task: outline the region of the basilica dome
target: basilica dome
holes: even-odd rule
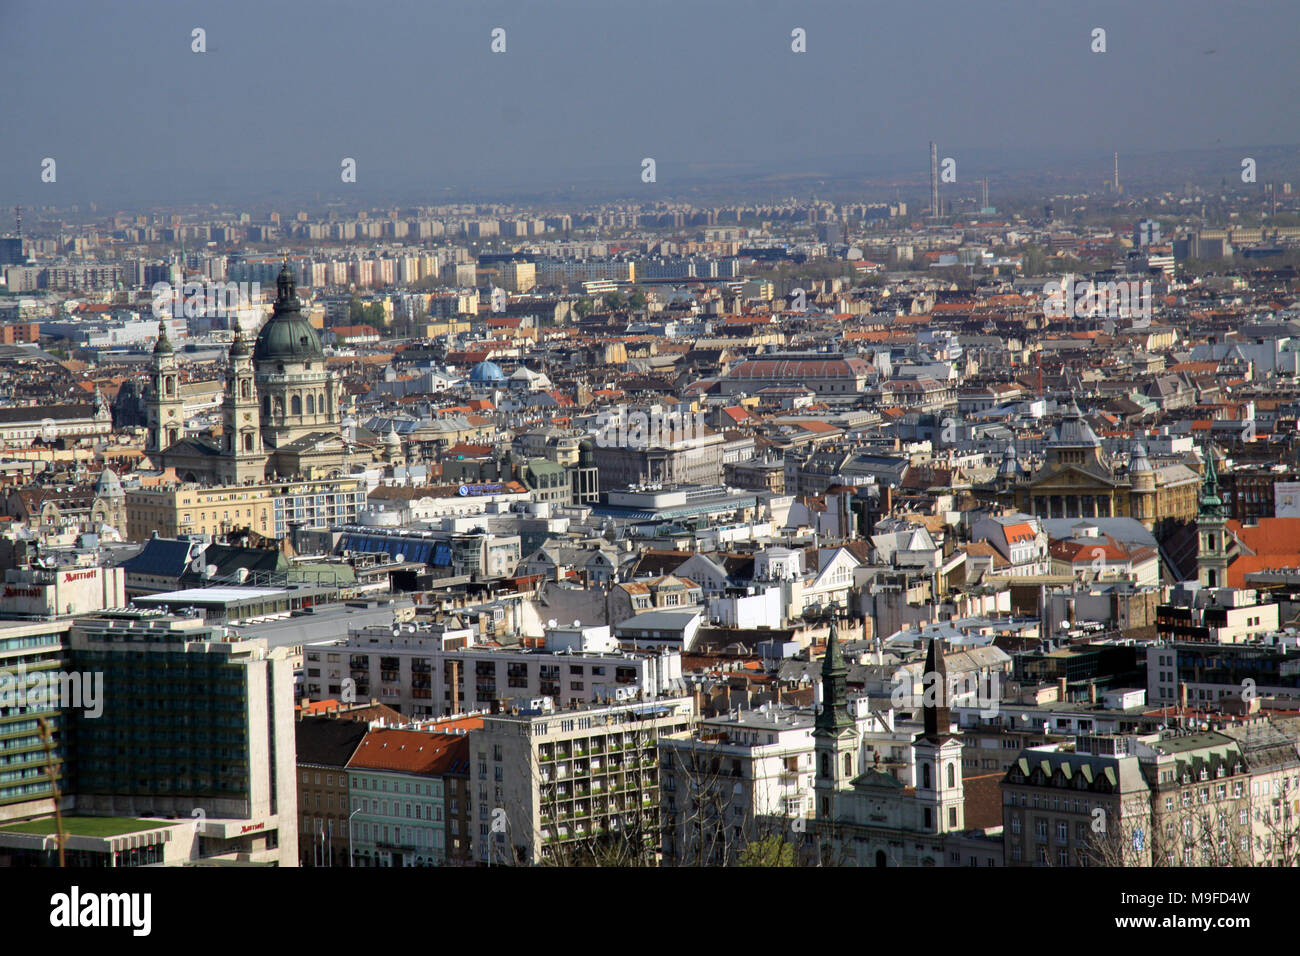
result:
[[[324,355],[319,335],[302,313],[295,291],[294,275],[286,262],[277,279],[277,296],[271,317],[263,326],[257,336],[252,355],[254,362],[302,362],[312,360],[323,360]]]

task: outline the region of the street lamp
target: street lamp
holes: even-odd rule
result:
[[[348,818],[349,830],[349,866],[351,867],[355,866],[352,845],[352,829],[353,831],[352,818],[361,810],[360,805],[352,811]]]

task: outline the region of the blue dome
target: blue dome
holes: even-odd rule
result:
[[[476,383],[499,382],[504,382],[506,378],[502,370],[496,363],[489,361],[483,361],[472,368],[469,375],[469,380]]]

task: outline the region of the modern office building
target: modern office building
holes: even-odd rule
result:
[[[193,820],[194,839],[186,856],[189,860],[214,859],[292,866],[298,861],[293,703],[294,677],[288,648],[268,649],[264,641],[234,639],[226,628],[199,618],[131,610],[81,618],[70,632],[68,662],[73,672],[103,675],[102,712],[96,716],[75,709],[66,714],[67,796],[77,816],[119,816]]]
[[[66,756],[64,716],[56,700],[36,700],[18,692],[26,687],[28,674],[58,673],[65,665],[70,621],[16,622],[0,622],[0,822],[22,819],[32,815],[52,812],[53,785],[49,775],[49,767],[56,768],[55,781],[63,776],[58,764]],[[49,729],[51,748],[47,751],[37,723],[44,718]]]

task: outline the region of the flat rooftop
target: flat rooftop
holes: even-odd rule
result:
[[[147,820],[125,817],[92,817],[66,816],[61,821],[66,835],[104,838],[167,826],[173,826],[182,821],[172,820]],[[20,833],[45,836],[55,834],[56,829],[54,816],[50,816],[0,827],[0,832]]]
[[[214,603],[226,603],[278,596],[290,593],[286,589],[278,588],[238,587],[191,588],[175,591],[160,592],[135,599],[155,602],[207,604]]]

